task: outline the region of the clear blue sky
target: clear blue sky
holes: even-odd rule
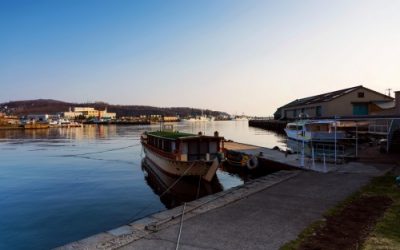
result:
[[[111,1],[67,0],[35,1],[1,0],[0,8],[0,102],[12,100],[47,98],[78,102],[93,101],[104,101],[115,104],[130,104],[164,106],[183,106],[207,108],[241,114],[271,115],[277,107],[297,98],[361,84],[381,92],[388,88],[400,90],[400,1],[256,1],[252,0],[240,1],[228,0],[162,1]]]

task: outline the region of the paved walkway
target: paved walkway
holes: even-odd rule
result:
[[[375,166],[357,163],[353,163],[341,167],[339,171],[326,173],[306,171],[281,171],[255,180],[238,187],[234,188],[188,203],[185,214],[179,249],[277,249],[285,243],[296,238],[299,233],[311,223],[322,218],[323,213],[341,201],[364,185],[374,176],[382,175],[393,167],[387,165]],[[179,224],[182,207],[178,207],[173,209],[158,213],[118,228],[60,247],[59,249],[159,249],[176,249],[176,244],[179,231]]]
[[[248,197],[227,205],[185,220],[183,225],[179,249],[277,249],[285,243],[293,239],[306,227],[311,223],[321,218],[323,213],[367,183],[372,176],[360,173],[331,173],[325,174],[313,172],[301,172],[297,176]],[[176,224],[160,231],[149,235],[122,248],[123,249],[175,249],[180,224]]]

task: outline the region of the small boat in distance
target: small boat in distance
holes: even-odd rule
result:
[[[170,130],[171,131],[163,131],[145,132],[141,137],[141,141],[146,157],[153,163],[163,171],[168,174],[176,176],[198,176],[207,181],[211,181],[213,178],[219,166],[222,157],[223,137],[219,137],[218,132],[215,132],[214,136],[206,136],[199,133],[198,135],[174,131]]]
[[[346,132],[337,129],[338,127],[336,123],[336,130],[335,127],[335,122],[331,120],[302,120],[304,121],[299,121],[291,123],[288,123],[285,129],[288,138],[294,140],[308,142],[314,141],[327,142],[334,142],[336,138],[336,140],[340,140],[346,138]]]

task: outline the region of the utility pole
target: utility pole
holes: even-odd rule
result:
[[[388,96],[391,97],[391,90],[393,89],[389,88],[385,90],[389,91],[388,92]]]

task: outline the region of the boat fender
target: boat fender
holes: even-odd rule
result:
[[[257,167],[258,165],[258,158],[256,156],[252,156],[247,162],[247,165],[248,169],[252,170],[253,169]]]

